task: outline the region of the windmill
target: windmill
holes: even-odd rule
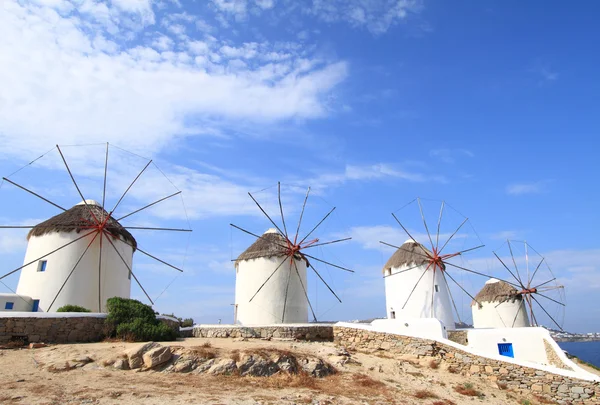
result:
[[[395,219],[409,239],[400,246],[381,241],[384,245],[397,249],[383,268],[385,282],[387,314],[390,319],[399,317],[410,318],[438,318],[447,330],[454,329],[455,325],[452,308],[456,311],[458,319],[462,323],[456,302],[451,292],[448,279],[473,300],[477,301],[452,273],[458,271],[490,278],[486,274],[467,268],[462,255],[484,247],[468,219],[446,203],[416,198],[392,214]],[[468,245],[467,231],[474,234],[476,241]],[[450,212],[452,216],[451,220],[446,219]],[[431,221],[431,216],[435,216],[435,221]]]
[[[529,315],[530,325],[537,326],[546,324],[552,327],[556,326],[559,330],[563,330],[564,315],[566,305],[565,301],[564,286],[560,284],[544,257],[525,241],[514,241],[508,240],[493,254],[513,278],[515,290],[498,296],[502,300],[511,300],[520,304],[513,311],[513,320],[506,326],[511,327],[517,323],[517,318],[524,312]],[[496,304],[494,308],[499,308],[502,302]]]
[[[314,233],[334,211],[335,206],[304,236],[300,235],[302,223],[310,191],[310,186],[306,193],[297,225],[288,232],[288,223],[285,218],[281,198],[281,184],[277,183],[277,196],[281,226],[272,218],[251,193],[247,193],[272,226],[265,234],[261,235],[249,231],[233,224],[231,226],[256,238],[255,242],[235,260],[236,276],[235,321],[242,324],[301,323],[308,321],[308,307],[312,315],[313,321],[317,322],[317,316],[309,299],[307,279],[307,269],[311,270],[341,304],[341,300],[315,267],[315,263],[324,264],[348,272],[354,272],[352,270],[317,257],[309,252],[316,247],[334,244],[350,240],[352,238],[345,238],[321,242],[319,238],[314,238]]]
[[[59,165],[63,165],[80,199],[79,203],[69,208],[61,206],[38,192],[7,177],[3,181],[58,209],[60,213],[36,225],[1,225],[0,229],[29,229],[27,250],[23,264],[0,277],[0,281],[7,287],[2,280],[20,271],[16,294],[24,300],[32,299],[31,310],[48,312],[54,311],[64,304],[79,305],[100,313],[105,310],[106,299],[116,296],[129,298],[132,277],[153,306],[154,302],[133,271],[133,256],[135,252],[178,272],[183,272],[181,268],[172,264],[141,248],[130,231],[149,231],[153,233],[172,232],[192,232],[189,228],[176,228],[124,225],[121,222],[164,201],[180,195],[180,190],[128,212],[123,210],[123,201],[152,165],[164,175],[152,160],[146,160],[142,169],[119,195],[109,212],[104,208],[108,198],[107,181],[109,157],[116,150],[132,153],[107,143],[102,145],[103,176],[102,189],[96,193],[102,202],[86,199],[67,161],[62,147],[58,145],[23,168],[30,166],[45,156],[60,158]]]

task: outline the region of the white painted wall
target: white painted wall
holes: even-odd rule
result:
[[[503,343],[512,343],[515,359],[523,361],[527,361],[545,365],[549,364],[545,349],[544,338],[549,342],[554,342],[546,329],[538,327],[525,327],[523,328],[507,328],[485,329],[468,329],[467,335],[468,343],[468,347],[474,350],[487,353],[499,354],[498,348],[498,344]]]
[[[300,278],[296,272],[294,266],[290,264],[289,259],[281,266],[251,302],[249,301],[267,279],[284,259],[283,255],[269,258],[260,258],[240,261],[236,266],[236,281],[235,298],[236,312],[234,322],[243,325],[257,325],[291,323],[308,323],[308,304],[302,285],[307,289],[306,263],[302,260],[295,260]],[[285,310],[285,316],[283,316],[286,287],[289,279],[289,285]]]
[[[104,235],[102,254],[101,281],[101,308],[98,308],[100,238],[96,238],[75,270],[51,308],[48,307],[94,235],[94,233],[42,259],[47,261],[46,271],[39,273],[37,261],[25,267],[21,271],[18,285],[16,290],[17,294],[28,296],[40,300],[39,305],[40,311],[55,311],[62,306],[68,304],[79,305],[95,312],[105,312],[107,299],[117,296],[129,299],[131,281],[128,276],[128,270],[110,244]],[[24,263],[28,263],[78,238],[85,233],[73,232],[49,233],[38,237],[32,236],[29,241],[25,257]],[[112,238],[113,242],[130,267],[132,265],[133,249],[119,239]]]
[[[500,303],[496,302],[481,302],[481,308],[476,302],[472,307],[473,324],[475,328],[520,328],[530,326],[529,320],[523,300],[516,299],[514,302],[508,301]]]
[[[371,325],[374,331],[409,336],[431,339],[443,339],[447,338],[447,333],[442,324],[438,319],[432,318],[405,318],[397,319],[380,319],[372,321]]]
[[[424,265],[402,273],[396,274],[410,268],[415,265],[404,265],[400,267],[395,267],[385,272],[386,311],[388,318],[392,318],[392,312],[395,312],[395,318],[399,319],[412,318],[437,318],[447,330],[455,329],[452,306],[447,285],[439,269],[435,272]],[[425,274],[417,285],[419,279],[426,270]],[[417,284],[414,293],[410,293]],[[434,290],[437,285],[437,292]]]
[[[22,311],[31,312],[33,305],[33,298],[25,296],[21,296],[17,294],[1,293],[0,296],[0,311],[13,312],[18,311]],[[13,302],[13,309],[9,310],[5,309],[7,302]]]

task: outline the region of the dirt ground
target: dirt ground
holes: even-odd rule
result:
[[[349,361],[342,365],[335,346],[331,343],[226,339],[210,339],[191,338],[163,344],[171,346],[195,347],[208,342],[223,357],[233,350],[272,348],[315,355],[334,365],[339,371],[334,375],[322,379],[297,375],[278,374],[268,377],[217,376],[191,373],[169,373],[154,371],[122,371],[103,364],[120,357],[124,351],[140,344],[124,343],[104,343],[57,345],[36,349],[0,350],[0,404],[58,405],[67,404],[167,404],[253,404],[417,404],[442,405],[483,403],[493,405],[518,404],[527,399],[537,405],[535,398],[526,398],[508,390],[501,389],[493,382],[480,379],[469,381],[464,376],[453,374],[427,360],[412,358],[394,359],[386,357],[384,352],[381,356],[352,353]],[[50,366],[63,364],[86,355],[95,360],[84,367],[57,372]],[[473,396],[463,395],[454,390],[457,386],[471,390]]]

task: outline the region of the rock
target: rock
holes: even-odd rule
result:
[[[93,362],[94,362],[94,360],[88,356],[82,356],[72,360],[74,363],[78,363],[74,366],[78,367],[82,367],[87,364]]]
[[[214,365],[215,361],[213,358],[202,363],[196,367],[195,372],[196,373],[203,373],[210,369],[213,365]]]
[[[119,370],[128,370],[129,368],[129,364],[127,360],[123,359],[118,359],[113,363],[112,367]]]
[[[187,360],[180,361],[175,364],[172,371],[174,372],[185,373],[189,372],[193,370],[196,364],[193,360],[189,359],[185,359]]]
[[[330,375],[335,373],[335,369],[329,364],[324,362],[320,359],[316,358],[306,358],[301,361],[301,366],[304,371],[313,376],[320,378]]]
[[[283,354],[276,360],[276,364],[280,370],[290,373],[296,373],[298,369],[298,366],[297,361],[295,357],[289,355]]]
[[[237,370],[237,366],[235,361],[231,359],[223,359],[216,363],[212,365],[208,371],[212,374],[217,375],[224,374],[228,375],[231,374]]]
[[[127,356],[130,369],[140,368],[144,363],[143,359],[143,355],[148,351],[157,347],[161,346],[160,344],[153,342],[149,342],[129,350],[125,353]]]
[[[29,349],[34,349],[47,347],[47,345],[43,343],[30,343],[29,345]]]
[[[279,371],[279,366],[275,363],[269,359],[261,356],[255,356],[252,355],[248,356],[244,356],[242,359],[237,365],[240,375],[244,376],[248,375],[257,376],[270,376],[274,374]]]
[[[167,346],[160,346],[152,349],[143,354],[143,362],[145,368],[153,368],[165,363],[171,359],[172,355],[171,348]]]

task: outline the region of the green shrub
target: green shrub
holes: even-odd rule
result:
[[[175,340],[178,333],[156,318],[156,314],[151,307],[136,300],[116,297],[107,300],[107,306],[108,314],[106,320],[106,332],[109,337],[115,337],[130,341],[164,341]]]
[[[181,326],[184,327],[190,327],[194,325],[194,320],[191,318],[187,318],[182,321],[184,322],[181,322]]]
[[[68,304],[61,307],[57,309],[57,312],[87,312],[87,313],[91,312],[90,310],[80,306],[76,305],[72,305]]]

